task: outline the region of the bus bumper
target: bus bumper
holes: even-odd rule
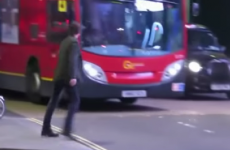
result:
[[[80,93],[82,98],[88,98],[92,99],[96,98],[132,98],[130,97],[124,97],[122,93],[124,92],[122,91],[129,91],[134,92],[137,90],[146,91],[146,96],[142,97],[165,98],[177,98],[182,97],[184,96],[185,86],[185,78],[184,71],[181,71],[178,75],[171,80],[166,82],[157,83],[151,84],[133,85],[103,84],[94,81],[86,77],[84,81],[85,82],[80,85]],[[142,96],[138,96],[135,98],[141,98]]]

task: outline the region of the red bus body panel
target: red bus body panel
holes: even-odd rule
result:
[[[161,81],[162,73],[164,69],[161,68],[166,68],[167,65],[171,63],[178,59],[184,59],[185,54],[183,50],[177,52],[173,54],[163,56],[151,57],[142,57],[137,58],[123,57],[111,57],[92,54],[84,51],[82,52],[84,61],[85,60],[91,62],[98,65],[99,66],[105,71],[108,79],[108,82],[112,84],[139,84],[156,83]],[[131,70],[128,70],[124,68],[124,64],[122,64],[126,61],[128,61],[135,64],[141,64],[141,66],[138,66]],[[105,63],[108,62],[110,63]]]

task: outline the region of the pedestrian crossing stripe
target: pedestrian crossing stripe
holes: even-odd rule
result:
[[[66,0],[58,0],[58,11],[61,12],[67,12],[67,4]]]

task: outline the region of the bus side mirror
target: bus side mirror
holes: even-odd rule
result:
[[[192,13],[194,17],[195,17],[199,16],[200,10],[200,6],[198,2],[194,3],[192,5]]]

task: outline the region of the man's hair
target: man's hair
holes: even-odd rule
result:
[[[69,35],[73,36],[74,35],[79,33],[80,28],[80,24],[76,22],[71,22],[69,25],[68,32],[69,30]]]

